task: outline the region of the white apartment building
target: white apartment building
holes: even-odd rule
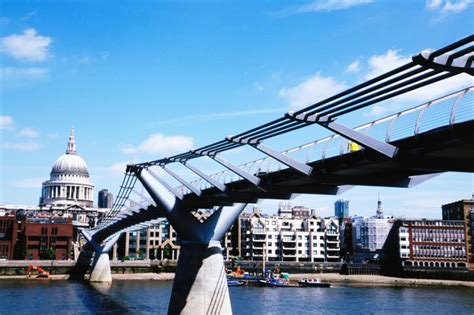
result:
[[[325,219],[317,217],[314,210],[310,216],[306,218],[292,216],[287,213],[283,216],[266,216],[259,213],[258,208],[254,208],[254,212],[250,215],[246,212],[240,217],[238,222],[240,228],[231,230],[226,236],[224,243],[226,248],[225,254],[230,255],[233,249],[231,239],[236,239],[231,232],[240,232],[239,240],[238,251],[243,258],[247,260],[283,261],[334,262],[339,260],[340,243],[339,236],[339,224],[338,219],[331,218]],[[301,207],[297,207],[296,213],[300,213]]]

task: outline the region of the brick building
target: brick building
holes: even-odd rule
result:
[[[60,260],[71,259],[71,249],[73,234],[73,226],[71,218],[51,217],[25,217],[17,245],[23,254],[25,259],[47,259],[44,254],[48,251],[52,250],[53,259]]]
[[[467,255],[468,266],[469,270],[474,270],[474,199],[466,199],[447,204],[442,206],[442,212],[443,220],[462,220],[464,223],[464,228],[465,240]]]

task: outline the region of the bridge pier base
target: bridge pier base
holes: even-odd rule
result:
[[[120,237],[121,233],[115,233],[109,238],[104,241],[105,245],[102,245],[93,238],[93,234],[90,233],[85,230],[80,231],[88,241],[86,247],[92,247],[94,250],[94,258],[89,278],[89,282],[101,282],[112,283],[112,276],[110,263],[109,252]]]
[[[96,252],[95,255],[91,273],[90,272],[89,282],[107,282],[112,283],[112,278],[109,254],[108,252]]]
[[[229,295],[221,245],[219,241],[212,241],[208,244],[199,244],[185,243],[181,245],[180,253],[170,301],[168,311],[169,315],[180,314],[232,314],[232,310]]]

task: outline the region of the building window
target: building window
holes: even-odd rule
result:
[[[51,235],[52,234],[53,235],[57,235],[58,233],[58,227],[52,227]]]
[[[47,235],[48,231],[48,228],[46,227],[42,227],[41,230],[41,235]]]

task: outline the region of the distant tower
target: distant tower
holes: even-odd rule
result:
[[[103,189],[99,191],[98,196],[98,207],[101,208],[106,208],[110,209],[112,207],[113,201],[113,197],[112,193],[108,192],[108,190],[107,189]]]
[[[383,210],[381,205],[382,203],[380,199],[380,194],[378,198],[378,203],[376,204],[378,204],[376,212],[376,218],[378,218],[383,219],[384,217]]]
[[[340,220],[341,223],[343,218],[350,216],[349,215],[349,201],[347,200],[339,199],[341,200],[337,200],[334,205],[335,212],[335,216],[337,216]]]

